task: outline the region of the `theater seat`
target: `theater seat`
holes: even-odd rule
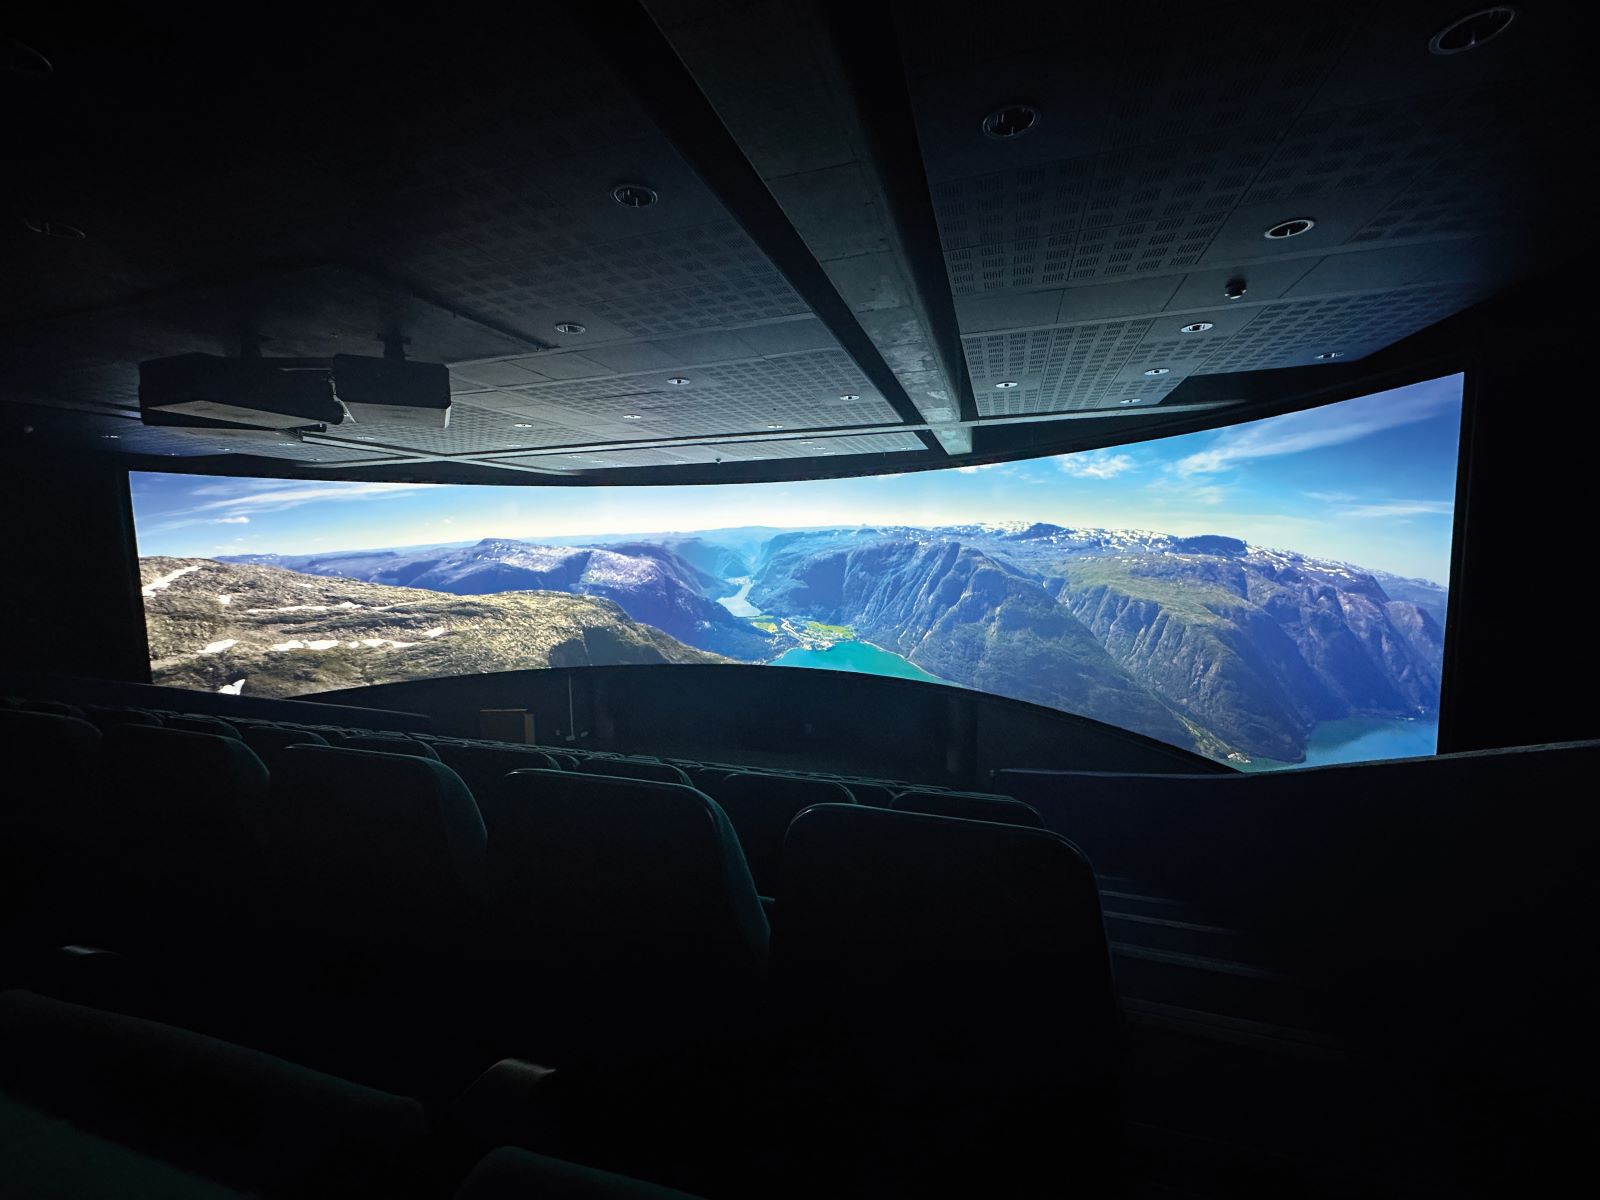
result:
[[[300,745],[286,748],[272,781],[269,829],[271,864],[288,921],[332,946],[347,939],[374,946],[436,941],[458,935],[462,924],[482,912],[485,830],[476,802],[460,778],[442,763],[420,756],[387,754],[349,748]]]
[[[516,770],[539,769],[559,769],[554,757],[539,750],[524,747],[476,745],[462,743],[450,744],[435,740],[432,744],[440,759],[465,781],[482,807],[488,794],[509,773]]]
[[[89,823],[83,810],[102,735],[94,726],[79,718],[15,709],[0,709],[0,752],[7,766],[8,782],[0,792],[0,974],[5,972],[8,961],[71,937],[83,897],[83,882],[93,871],[85,856]]]
[[[260,879],[262,823],[268,788],[268,770],[242,740],[176,728],[127,725],[111,729],[103,737],[97,807],[108,886],[103,893],[106,921],[95,943],[125,952],[153,954],[161,958],[206,956],[209,943],[247,938]]]
[[[842,1138],[864,1171],[884,1171],[896,1181],[889,1194],[1099,1194],[1095,1172],[1114,1166],[1101,1156],[1114,1145],[1113,1067],[1121,1022],[1094,876],[1086,859],[1065,839],[1047,831],[860,806],[826,805],[806,809],[791,823],[783,848],[781,895],[773,942],[773,969],[799,1062],[814,1092],[799,1120],[818,1120],[817,1139]],[[1054,1179],[1051,1190],[1032,1193],[1024,1185]]]
[[[438,761],[439,757],[432,746],[405,736],[374,733],[361,733],[341,736],[337,739],[337,745],[342,748],[408,755]]]
[[[591,758],[579,765],[579,771],[589,774],[684,785],[688,787],[691,783],[689,775],[677,766],[657,761],[621,759],[601,759]]]
[[[252,725],[241,728],[242,739],[267,767],[269,772],[274,771],[285,749],[296,745],[327,745],[326,740],[319,734],[306,730],[264,725]]]
[[[165,718],[164,723],[169,728],[198,733],[205,733],[236,738],[240,736],[236,727],[218,718],[191,714],[178,714]]]
[[[854,796],[844,785],[831,781],[742,771],[705,785],[709,794],[722,807],[737,832],[759,892],[764,895],[777,896],[779,859],[785,833],[793,817],[808,806],[826,803],[854,804]]]
[[[12,991],[0,996],[0,1191],[9,1197],[149,1196],[176,1197],[409,1197],[430,1194],[428,1172],[421,1156],[427,1126],[418,1103],[357,1086],[219,1041],[155,1023]]]
[[[511,987],[513,1012],[542,1014],[554,1039],[509,1045],[506,1051],[539,1061],[614,1059],[640,1053],[669,1053],[693,1039],[735,1037],[751,1012],[766,963],[768,926],[734,831],[716,803],[687,786],[553,771],[521,771],[508,776],[486,806],[489,874],[500,949],[519,960],[521,984]]]
[[[142,709],[126,707],[108,707],[92,706],[85,709],[86,718],[103,731],[122,724],[157,726],[163,725],[162,719],[154,713]]]
[[[942,792],[913,790],[897,795],[889,806],[896,810],[922,813],[1042,829],[1044,822],[1038,811],[1026,804],[1007,797],[982,793]]]
[[[472,972],[480,943],[484,908],[484,825],[470,791],[453,771],[430,758],[300,744],[285,749],[273,775],[267,837],[267,897],[275,906],[255,1008],[259,1026],[250,1044],[339,1075],[406,1094],[432,1098],[469,1080],[454,1076],[475,1057],[479,1033],[469,1015],[478,1002]]]
[[[455,1200],[694,1200],[689,1194],[650,1183],[513,1148],[506,1147],[496,1150],[480,1162],[455,1194]]]

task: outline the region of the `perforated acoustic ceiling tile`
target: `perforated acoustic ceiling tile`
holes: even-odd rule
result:
[[[1364,294],[1278,302],[1265,306],[1247,327],[1215,349],[1192,373],[1202,374],[1308,365],[1315,353],[1332,349],[1352,358],[1389,344],[1418,331],[1463,307],[1478,295],[1476,290],[1457,284],[1412,287]]]
[[[1152,323],[1150,318],[1070,326],[1019,333],[977,336],[963,339],[979,412],[984,416],[1004,416],[1076,410],[1096,406],[1130,360]],[[1008,381],[1020,382],[1019,388],[999,389],[995,384]]]
[[[570,470],[660,466],[688,464],[711,464],[721,461],[755,461],[923,451],[926,447],[914,433],[906,432],[795,440],[766,440],[718,443],[699,446],[651,447],[587,451],[541,456],[529,456],[503,460],[517,465],[554,466]]]
[[[350,422],[329,429],[330,434],[344,440],[369,440],[383,445],[436,454],[453,454],[558,444],[578,440],[572,430],[552,426],[525,428],[516,427],[535,423],[517,421],[508,414],[477,406],[458,398],[453,403],[449,423],[444,429],[436,429],[396,423]]]
[[[579,427],[589,420],[621,421],[631,414],[642,418],[641,427],[658,436],[683,436],[761,430],[772,424],[800,428],[896,423],[897,415],[842,350],[831,349],[696,367],[679,376],[667,371],[505,389],[484,401],[504,411],[524,414],[537,424],[544,420]],[[688,384],[672,385],[670,378],[687,378]]]

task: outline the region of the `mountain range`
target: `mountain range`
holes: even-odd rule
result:
[[[1447,590],[1435,584],[1245,543],[1224,535],[1178,536],[1139,530],[1079,529],[1040,522],[934,527],[872,526],[780,530],[749,528],[541,543],[489,538],[474,544],[304,556],[248,555],[221,562],[428,595],[430,605],[509,604],[519,595],[555,614],[558,596],[610,603],[609,615],[633,626],[618,645],[643,646],[647,630],[684,652],[766,663],[817,637],[863,639],[946,681],[1093,717],[1210,754],[1299,761],[1316,724],[1347,716],[1416,717],[1437,711]],[[476,655],[470,665],[439,662],[440,673],[509,668]],[[435,665],[426,654],[413,656],[417,667]]]

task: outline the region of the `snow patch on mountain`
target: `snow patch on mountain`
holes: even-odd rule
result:
[[[159,591],[169,587],[178,579],[201,569],[199,565],[192,565],[177,569],[152,581],[141,588],[141,594],[146,597],[153,596]]]

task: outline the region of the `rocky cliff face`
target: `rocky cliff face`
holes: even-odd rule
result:
[[[159,557],[140,560],[154,683],[211,690],[241,689],[248,694],[286,696],[408,679],[534,668],[631,663],[719,662],[725,659],[684,645],[658,630],[631,620],[615,603],[601,598],[540,591],[465,597],[431,591],[312,576],[276,567]]]
[[[887,540],[807,554],[794,548],[772,558],[751,593],[752,602],[764,609],[852,627],[862,638],[896,652],[931,673],[963,685],[1092,717],[1178,744],[1193,747],[1195,738],[1179,719],[1114,662],[1090,632],[1037,583],[1006,564],[953,540]]]
[[[795,611],[846,625],[949,680],[1094,716],[1190,746],[1207,735],[1248,754],[1298,762],[1317,722],[1353,715],[1418,716],[1436,710],[1442,662],[1443,589],[1421,580],[1398,581],[1412,598],[1392,597],[1371,571],[1251,546],[1221,534],[1181,537],[1132,530],[1079,530],[1035,522],[1031,525],[831,531],[787,535],[768,544],[751,601],[773,612]]]

